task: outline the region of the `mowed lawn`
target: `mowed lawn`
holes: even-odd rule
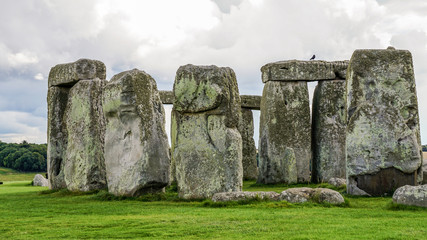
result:
[[[189,202],[177,200],[173,190],[166,191],[166,200],[149,202],[135,199],[119,200],[107,200],[105,191],[89,194],[71,193],[66,191],[52,192],[46,188],[30,186],[31,177],[25,181],[6,181],[0,187],[0,239],[124,239],[129,238],[168,239],[427,239],[427,210],[419,208],[400,210],[390,210],[391,198],[360,198],[345,196],[349,204],[344,207],[334,207],[312,203],[291,205],[285,202],[253,202],[245,205],[223,206],[212,205],[205,201],[197,201]],[[252,182],[245,182],[245,190],[281,191],[288,186],[283,185],[267,186],[257,185]]]

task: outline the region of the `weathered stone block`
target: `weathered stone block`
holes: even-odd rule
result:
[[[149,192],[162,191],[169,182],[170,164],[169,146],[165,129],[165,112],[160,99],[155,80],[148,73],[135,69],[115,75],[104,88],[103,97],[103,108],[106,121],[105,144],[105,158],[106,172],[109,192],[115,195],[136,196]]]
[[[36,174],[34,178],[33,179],[33,186],[37,186],[48,187],[49,183],[48,185],[48,180],[41,175],[40,174]]]
[[[308,90],[306,82],[290,82],[270,81],[265,84],[261,104],[260,130],[259,151],[259,168],[258,183],[278,183],[282,182],[289,183],[310,181],[311,143],[311,128],[310,111]],[[296,173],[296,177],[292,174]]]
[[[271,63],[265,65],[261,68],[262,74],[262,81],[265,83],[269,81],[308,81],[331,80],[338,78],[344,79],[345,73],[348,63],[347,61],[337,61],[333,62],[319,61],[309,61],[290,60],[286,61],[282,61]]]
[[[236,78],[233,70],[229,68],[221,68],[214,66],[201,66],[187,65],[179,68],[177,72],[174,87],[175,100],[172,115],[172,153],[176,168],[176,174],[179,196],[183,198],[207,198],[219,192],[241,191],[242,185],[242,139],[237,127],[239,122],[240,112],[240,101]]]
[[[277,201],[279,198],[280,194],[270,191],[272,192],[250,192],[244,191],[246,192],[225,192],[217,193],[213,195],[212,200],[214,202],[238,201],[255,199],[257,198],[265,200]]]
[[[253,116],[251,109],[242,108],[241,113],[240,122],[238,128],[242,138],[242,156],[243,174],[243,178],[246,180],[252,179],[257,179],[258,173],[255,142],[253,138],[254,133],[254,129]]]
[[[290,188],[282,192],[279,197],[279,200],[283,200],[287,201],[291,203],[303,203],[309,201],[313,201],[321,203],[340,204],[344,203],[345,201],[342,195],[338,192],[330,189],[322,188],[311,188],[304,187],[300,188]]]
[[[313,155],[312,170],[312,181],[317,182],[327,182],[331,178],[346,178],[345,151],[346,122],[345,81],[341,80],[334,80],[332,81],[325,81],[319,82],[315,89],[313,99],[312,130],[313,133],[312,138]]]
[[[390,194],[397,188],[406,184],[414,185],[421,181],[421,148],[417,99],[411,53],[409,51],[389,49],[387,50],[356,50],[351,58],[347,74],[347,137],[346,141],[347,155],[347,192],[351,194],[376,196]]]
[[[159,91],[159,93],[162,104],[173,104],[174,100],[174,98],[173,91]]]
[[[66,188],[66,184],[64,178],[64,162],[68,139],[68,134],[64,117],[66,110],[68,99],[70,89],[52,86],[48,90],[47,100],[48,112],[47,155],[47,170],[49,178],[48,180],[50,189],[59,189]]]
[[[406,205],[417,206],[427,208],[427,185],[413,186],[406,185],[397,189],[394,193],[392,198],[394,203],[396,203]]]
[[[106,79],[106,69],[105,64],[100,61],[87,59],[80,59],[75,62],[63,64],[59,64],[55,66],[50,70],[48,83],[49,87],[54,86],[59,86],[70,87],[80,80],[89,80],[98,78],[101,79]]]
[[[105,83],[105,80],[94,79],[96,80],[81,80],[72,87],[70,91],[64,120],[68,134],[64,166],[63,170],[65,182],[68,189],[74,191],[88,191],[105,188],[106,186],[105,169],[103,153],[104,147],[104,136],[105,126],[101,103],[102,89]]]
[[[241,107],[244,108],[256,110],[260,110],[261,96],[251,95],[240,95],[241,101]]]

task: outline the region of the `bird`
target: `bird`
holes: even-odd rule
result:
[[[314,60],[315,59],[315,55],[313,55],[310,59],[310,60]]]

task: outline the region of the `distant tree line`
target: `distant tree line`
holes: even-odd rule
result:
[[[427,145],[422,145],[422,150],[423,152],[427,152]]]
[[[47,144],[35,144],[29,143],[25,140],[21,143],[5,143],[0,140],[0,167],[11,168],[20,171],[34,172],[36,171],[45,172],[47,168]]]

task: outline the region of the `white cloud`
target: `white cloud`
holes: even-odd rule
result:
[[[46,118],[34,116],[28,113],[24,112],[4,111],[0,111],[0,140],[4,142],[21,142],[24,140],[35,143],[46,143]]]
[[[34,77],[34,79],[42,81],[44,80],[44,77],[42,73],[37,73]]]

